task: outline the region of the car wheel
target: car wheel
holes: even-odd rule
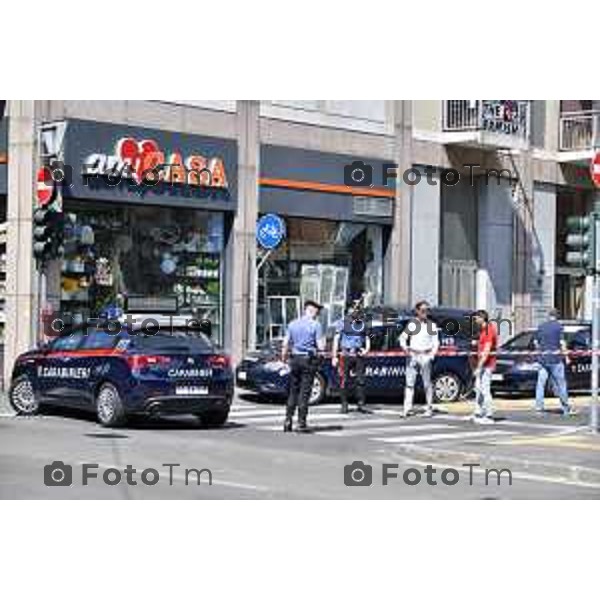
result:
[[[121,425],[125,422],[125,413],[120,395],[117,389],[113,384],[105,383],[99,389],[96,399],[96,412],[98,421],[102,426],[109,427],[115,427]]]
[[[318,373],[314,377],[313,385],[309,399],[309,405],[315,405],[320,403],[325,399],[326,385],[325,380],[322,374]]]
[[[452,373],[443,373],[435,378],[433,385],[434,396],[436,401],[441,403],[456,402],[460,397],[462,387],[462,383],[459,377]]]
[[[24,375],[16,378],[11,384],[9,392],[9,400],[12,407],[19,415],[30,416],[37,414],[40,409],[40,404],[33,387],[33,385],[29,377]]]
[[[225,424],[228,418],[229,410],[220,410],[218,411],[209,411],[201,413],[197,415],[204,426],[221,426]]]

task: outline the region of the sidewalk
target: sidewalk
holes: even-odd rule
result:
[[[7,392],[3,391],[0,391],[0,416],[11,416],[15,414],[14,410],[12,408],[9,403],[8,399]]]
[[[579,412],[577,416],[565,418],[560,414],[558,400],[546,402],[547,413],[538,416],[533,410],[533,400],[501,401],[496,402],[497,417],[503,424],[514,423],[523,426],[523,430],[512,435],[485,439],[458,439],[429,444],[407,444],[396,447],[395,454],[404,457],[409,456],[413,460],[453,467],[458,467],[470,463],[476,463],[487,469],[510,469],[515,477],[549,480],[562,483],[592,487],[600,489],[600,434],[592,434],[589,428],[589,398],[577,398],[575,403]],[[451,414],[468,414],[471,409],[470,403],[458,403],[447,408]],[[491,427],[482,425],[472,427]],[[514,403],[519,403],[515,409]]]
[[[497,412],[503,412],[507,411],[516,412],[530,412],[534,411],[536,401],[532,398],[502,398],[494,397],[494,407]],[[460,401],[455,403],[441,404],[436,405],[442,410],[451,414],[470,414],[473,410],[473,401]],[[569,401],[579,410],[586,409],[590,404],[590,396],[570,396]],[[560,409],[560,402],[558,398],[545,398],[545,408],[548,410],[556,410]]]

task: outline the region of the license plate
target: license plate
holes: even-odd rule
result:
[[[502,374],[492,374],[492,378],[491,376],[492,381],[503,381],[504,377],[504,375]]]
[[[247,379],[247,373],[245,372],[238,372],[238,379],[242,381],[246,381]]]
[[[176,395],[196,395],[200,396],[204,395],[208,395],[208,387],[204,386],[176,386]]]

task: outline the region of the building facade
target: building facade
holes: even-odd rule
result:
[[[127,302],[130,311],[150,306],[210,317],[217,338],[238,360],[249,348],[280,337],[306,297],[317,297],[325,306],[323,318],[327,326],[340,316],[347,298],[362,295],[369,304],[407,305],[422,297],[435,304],[487,309],[495,316],[511,320],[514,330],[537,322],[550,306],[557,305],[566,317],[589,317],[589,282],[582,271],[565,265],[563,238],[566,215],[587,213],[599,199],[589,178],[589,162],[597,139],[599,107],[597,101],[542,101],[440,100],[430,101],[9,101],[0,121],[0,221],[4,223],[0,249],[6,266],[2,279],[5,379],[17,354],[34,345],[42,330],[41,316],[55,310],[76,320],[96,316],[111,305]],[[62,185],[63,211],[66,217],[64,257],[51,263],[44,277],[38,275],[32,255],[32,214],[35,203],[35,174],[44,159],[53,125],[55,150],[71,169],[69,185]],[[268,250],[257,243],[257,221],[266,214],[277,214],[286,232],[280,244]],[[158,165],[162,180],[152,185],[139,185],[143,169]],[[359,163],[370,185],[347,185],[351,168]],[[127,163],[140,167],[117,180],[109,175]]]

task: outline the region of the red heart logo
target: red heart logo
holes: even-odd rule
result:
[[[126,164],[130,165],[131,169],[132,175],[137,183],[141,183],[146,157],[150,154],[157,153],[159,149],[158,144],[152,140],[143,140],[139,142],[132,138],[122,138],[117,144],[116,153]]]

